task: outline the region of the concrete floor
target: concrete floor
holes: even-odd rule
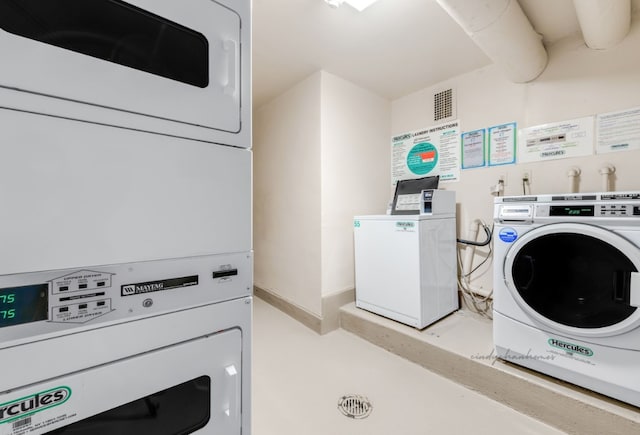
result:
[[[322,336],[315,333],[260,299],[256,298],[254,308],[253,349],[253,435],[361,435],[486,434],[560,434],[564,433],[414,364],[341,329]],[[346,394],[357,394],[365,396],[372,402],[373,410],[366,419],[351,419],[341,414],[337,407],[339,399]]]

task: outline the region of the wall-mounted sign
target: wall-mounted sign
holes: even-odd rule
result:
[[[516,159],[515,155],[516,151],[516,123],[508,123],[489,128],[489,166],[494,166],[510,164],[514,164]]]
[[[474,131],[462,133],[461,140],[461,165],[462,169],[468,169],[482,167],[486,166],[486,141],[485,137],[486,129],[480,129]]]
[[[458,121],[452,121],[447,123],[419,130],[398,135],[392,137],[392,166],[391,170],[392,180],[394,184],[399,180],[409,179],[440,175],[440,182],[455,181],[459,180],[460,164],[460,130]]]
[[[518,162],[522,163],[556,159],[589,155],[593,154],[594,120],[593,115],[583,118],[547,124],[521,129],[518,144]]]
[[[596,153],[603,153],[640,149],[640,107],[621,111],[613,112],[597,115],[596,120]]]

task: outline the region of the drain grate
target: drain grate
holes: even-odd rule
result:
[[[366,397],[358,395],[346,395],[341,397],[338,403],[338,408],[345,416],[356,419],[360,419],[368,417],[372,410],[372,405]]]

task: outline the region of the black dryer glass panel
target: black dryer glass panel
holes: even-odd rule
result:
[[[211,378],[207,376],[197,378],[117,407],[64,427],[48,432],[49,435],[145,435],[184,435],[192,433],[206,426],[210,419],[211,399]]]
[[[209,80],[209,66],[208,43],[203,34],[119,0],[0,0],[0,27],[10,33],[101,59],[202,88],[207,87]]]
[[[630,282],[631,272],[637,272],[636,268],[626,255],[610,244],[593,237],[571,232],[550,234],[536,238],[524,245],[516,254],[511,271],[516,289],[525,302],[534,310],[548,319],[567,326],[582,328],[600,328],[614,325],[628,318],[637,308],[630,305]]]

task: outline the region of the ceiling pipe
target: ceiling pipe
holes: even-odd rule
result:
[[[631,0],[573,0],[582,33],[587,46],[593,49],[607,49],[613,47],[623,40],[629,32],[631,24]]]
[[[542,37],[534,29],[516,0],[436,0],[440,5],[465,31],[493,62],[499,66],[513,82],[520,83],[529,82],[539,76],[546,66],[548,58],[547,53],[542,43]]]

